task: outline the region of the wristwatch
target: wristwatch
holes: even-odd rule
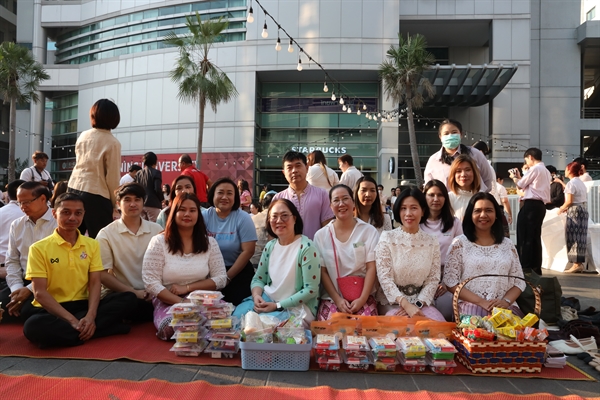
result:
[[[283,308],[279,302],[276,302],[276,310],[274,311],[283,311]]]
[[[414,303],[414,305],[421,309],[424,305],[424,303],[419,300],[416,300]]]

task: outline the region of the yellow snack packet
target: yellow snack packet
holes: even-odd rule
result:
[[[539,319],[535,314],[531,313],[530,313],[521,319],[521,325],[523,325],[525,327],[532,327],[535,323],[539,321]]]
[[[506,311],[505,310],[494,308],[494,312],[493,313],[489,319],[489,321],[492,325],[494,328],[498,328],[504,324],[508,321],[508,316],[502,311]],[[500,311],[495,311],[498,310]]]

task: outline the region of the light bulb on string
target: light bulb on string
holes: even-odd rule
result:
[[[297,68],[298,71],[302,71],[303,67],[302,69],[302,63],[301,58],[299,58]]]
[[[288,51],[289,53],[293,53],[294,51],[292,39],[291,38],[289,42]]]
[[[373,120],[377,121],[377,116],[375,115],[373,115]]]
[[[361,116],[359,115],[361,115],[361,111],[359,107],[357,110],[357,115]]]
[[[263,30],[261,34],[262,38],[267,38],[268,36],[267,25],[266,20],[263,26]]]
[[[343,105],[342,110],[344,111],[348,110],[347,109],[346,105]],[[343,104],[342,101],[344,99],[340,99],[340,104]]]
[[[333,92],[332,91],[331,100],[333,101],[337,100],[336,99],[335,93]]]
[[[352,112],[351,107],[348,107],[347,109],[347,113],[351,114],[350,113]]]
[[[247,19],[247,23],[253,23],[254,21],[253,10],[252,5],[251,5],[248,12]]]
[[[377,115],[377,117],[381,117],[381,113],[379,112]]]
[[[367,108],[366,104],[363,104],[363,110],[366,111],[367,109]]]
[[[326,81],[325,81],[323,89],[324,92],[327,93],[329,89],[327,85]]]
[[[340,102],[338,103],[343,105],[344,104],[344,100],[343,96],[341,96],[339,101]]]
[[[278,36],[275,48],[276,51],[280,51],[281,49],[281,44],[280,37]]]

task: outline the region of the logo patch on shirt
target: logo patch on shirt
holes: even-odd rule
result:
[[[85,260],[88,256],[86,252],[84,250],[80,255],[80,259],[83,260]]]
[[[59,261],[59,258],[50,258],[50,262],[51,264],[56,263],[60,262]]]

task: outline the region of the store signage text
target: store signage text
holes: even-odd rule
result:
[[[348,151],[346,151],[346,147],[308,147],[298,146],[296,147],[292,147],[291,150],[307,154],[311,153],[316,150],[319,150],[325,154],[344,154]]]

